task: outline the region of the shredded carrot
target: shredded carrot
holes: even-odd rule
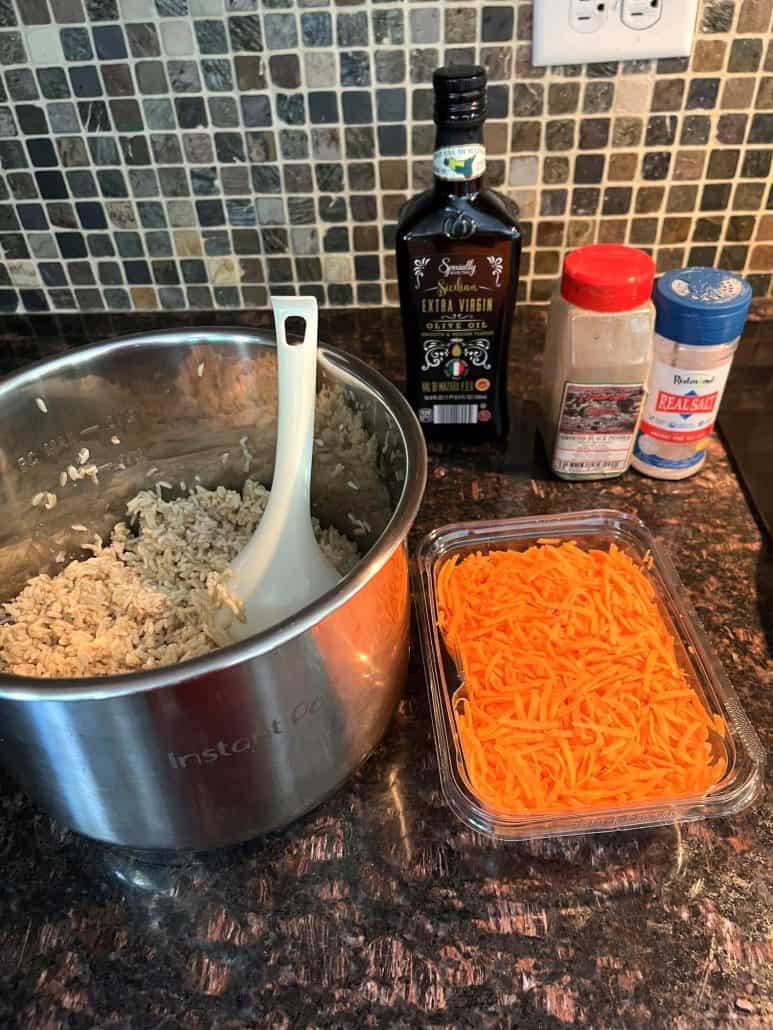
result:
[[[524,551],[504,550],[445,560],[437,576],[439,627],[464,679],[453,704],[465,762],[472,787],[486,804],[512,814],[599,808],[701,795],[720,780],[726,771],[723,720],[707,711],[677,655],[676,644],[659,609],[655,590],[646,572],[653,566],[649,553],[641,566],[613,544],[606,550],[584,550],[574,542],[557,544],[548,539]]]

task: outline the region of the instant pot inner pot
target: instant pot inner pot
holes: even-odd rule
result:
[[[160,490],[166,500],[198,486],[241,489],[246,477],[271,485],[276,437],[277,386],[275,353],[270,335],[217,332],[158,335],[78,351],[0,385],[0,413],[3,429],[0,444],[0,600],[14,597],[30,577],[42,571],[54,576],[69,559],[90,556],[83,548],[98,534],[106,540],[116,522],[126,519],[126,503],[142,489]],[[393,416],[366,383],[349,372],[334,352],[320,350],[312,493],[312,510],[324,525],[332,525],[356,542],[363,556],[380,536],[397,505],[405,476],[406,457],[401,432]],[[60,483],[69,466],[77,467],[96,465],[97,483],[88,478]],[[40,493],[55,495],[56,503],[49,509],[31,502]]]

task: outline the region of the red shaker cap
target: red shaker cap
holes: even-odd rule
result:
[[[651,258],[642,250],[622,245],[598,244],[579,248],[567,255],[564,261],[561,285],[561,295],[570,303],[583,308],[603,312],[618,312],[637,308],[650,299],[654,282],[655,266]]]

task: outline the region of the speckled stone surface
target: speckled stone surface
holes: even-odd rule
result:
[[[766,799],[737,818],[626,833],[497,847],[458,823],[441,798],[423,674],[415,654],[404,698],[383,743],[346,788],[284,833],[170,867],[142,864],[75,836],[34,809],[7,778],[0,781],[0,1025],[51,1030],[61,1027],[147,1028],[466,1027],[665,1027],[770,1026],[773,1016],[771,884],[773,819]],[[526,312],[516,323],[510,378],[513,424],[509,446],[501,452],[432,449],[426,499],[412,537],[414,543],[430,528],[451,521],[612,506],[639,515],[671,553],[712,643],[767,749],[773,728],[773,563],[719,439],[712,442],[708,467],[696,478],[672,485],[629,474],[616,482],[567,484],[550,479],[533,429],[543,316]],[[398,382],[402,378],[401,333],[395,312],[346,313],[322,312],[323,338],[357,352]],[[57,350],[68,341],[49,335],[63,330],[74,341],[130,331],[143,323],[96,320],[93,325],[39,325],[37,340],[13,335],[0,353],[3,370]]]

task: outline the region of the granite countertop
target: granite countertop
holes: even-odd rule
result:
[[[757,1026],[772,1025],[773,951],[770,896],[773,820],[766,798],[737,818],[606,835],[497,846],[458,823],[441,798],[423,675],[415,653],[405,694],[383,744],[340,793],[284,832],[174,866],[145,865],[73,835],[34,808],[7,778],[0,779],[0,1025],[30,1028],[87,1027],[122,1028],[481,1027],[591,1025],[596,1028]],[[773,558],[749,510],[720,440],[712,440],[707,469],[683,483],[658,482],[632,473],[609,483],[567,483],[551,480],[533,427],[543,315],[526,310],[516,321],[511,365],[512,431],[506,451],[432,448],[427,493],[412,539],[413,545],[432,527],[455,520],[611,507],[638,514],[672,555],[717,653],[768,751],[773,727]],[[0,363],[2,371],[83,340],[208,318],[164,316],[37,321],[32,328],[8,319]],[[322,336],[329,342],[352,350],[399,382],[402,375],[402,337],[396,311],[321,312]],[[267,325],[262,312],[242,321]]]

